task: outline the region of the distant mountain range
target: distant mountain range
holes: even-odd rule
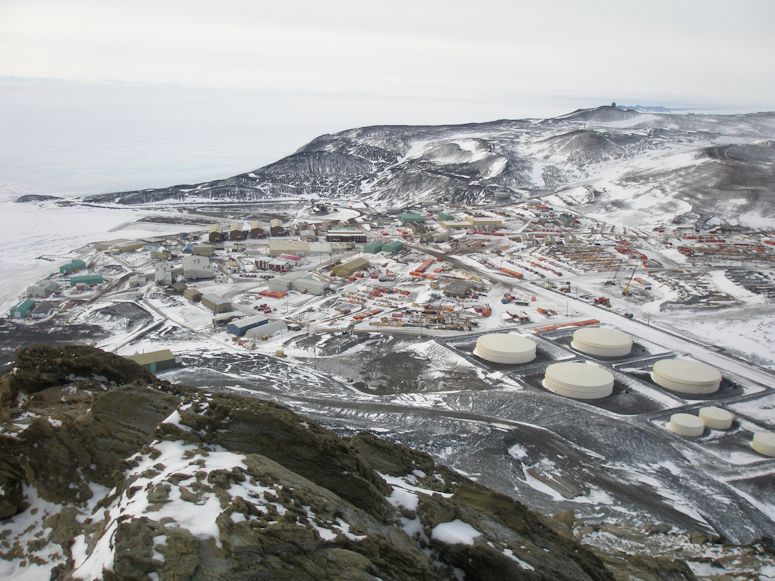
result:
[[[451,205],[494,203],[496,193],[508,193],[512,200],[548,195],[556,203],[578,206],[579,210],[625,224],[652,224],[668,220],[725,222],[756,228],[775,228],[775,113],[724,115],[670,114],[643,111],[644,107],[601,106],[543,120],[528,119],[445,126],[370,126],[319,136],[293,154],[267,166],[226,179],[195,184],[88,196],[85,200],[98,203],[138,204],[171,200],[219,199],[258,200],[294,197],[365,200],[375,207],[401,207],[424,203]]]
[[[667,113],[671,112],[671,109],[667,108],[663,106],[655,106],[633,105],[624,105],[623,107],[641,112]]]

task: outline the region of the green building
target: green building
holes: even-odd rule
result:
[[[425,221],[425,217],[419,214],[413,213],[402,213],[398,215],[398,219],[403,223],[421,223]]]
[[[84,275],[79,275],[70,277],[69,280],[71,286],[74,286],[78,284],[85,284],[91,286],[102,284],[104,280],[103,276],[98,274],[86,274]]]
[[[59,267],[59,272],[62,274],[70,274],[86,268],[86,264],[83,260],[77,259],[73,259],[71,262],[64,264]]]
[[[30,299],[26,299],[11,308],[9,316],[12,318],[26,318],[35,306],[35,302]]]
[[[379,253],[383,248],[383,241],[372,241],[364,246],[363,251],[364,253],[375,254]]]
[[[396,240],[383,245],[382,251],[393,254],[404,250],[405,246],[403,242]]]
[[[441,212],[437,214],[437,219],[441,221],[455,221],[456,217],[455,216],[445,212]]]

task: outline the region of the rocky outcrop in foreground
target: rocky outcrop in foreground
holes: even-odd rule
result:
[[[0,380],[0,393],[5,403],[0,414],[0,575],[7,578],[24,572],[42,578],[71,579],[481,579],[607,579],[635,577],[641,579],[692,579],[686,564],[661,558],[626,559],[580,546],[560,523],[544,519],[521,505],[433,462],[430,457],[364,433],[345,440],[280,406],[250,398],[212,394],[161,381],[127,360],[86,347],[28,347],[19,352],[12,371]]]

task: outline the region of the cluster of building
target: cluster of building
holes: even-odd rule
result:
[[[68,287],[77,293],[86,291],[105,282],[103,275],[94,273],[84,272],[87,268],[87,263],[80,259],[74,259],[59,266],[58,276],[46,278],[27,288],[26,293],[26,298],[13,305],[8,314],[9,318],[16,319],[32,319],[37,320],[46,319],[58,312],[62,299],[51,300],[55,295],[59,295],[64,287]]]

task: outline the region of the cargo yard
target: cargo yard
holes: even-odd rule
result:
[[[131,358],[153,372],[192,384],[255,392],[298,409],[338,430],[371,429],[370,416],[394,437],[444,458],[431,439],[419,443],[398,420],[470,423],[473,437],[488,425],[487,442],[507,432],[534,441],[524,430],[552,430],[559,457],[508,456],[485,462],[464,454],[448,455],[450,463],[507,493],[517,493],[548,510],[558,502],[588,519],[613,509],[601,507],[614,497],[621,510],[649,513],[686,529],[716,530],[739,540],[747,538],[743,520],[772,535],[774,506],[755,499],[762,474],[775,474],[771,433],[775,360],[766,338],[775,332],[763,325],[759,348],[738,348],[734,323],[718,342],[701,325],[713,326],[714,314],[735,313],[746,326],[748,313],[772,312],[775,251],[774,234],[745,231],[698,233],[664,227],[650,232],[604,224],[542,201],[527,201],[505,206],[412,208],[377,212],[361,204],[300,205],[257,220],[230,207],[195,215],[201,224],[179,234],[98,242],[77,249],[26,290],[7,313],[8,323],[26,329],[94,326],[105,331],[93,341],[100,347]],[[717,507],[673,482],[657,496],[623,494],[607,475],[626,456],[642,486],[655,459],[637,452],[648,442],[668,450],[665,461],[701,466],[703,486],[745,502],[728,524],[718,524],[730,506]],[[582,426],[591,421],[602,434],[628,432],[630,440],[605,468],[596,456],[605,452]],[[548,409],[580,429],[573,434],[559,427]],[[267,377],[273,382],[293,381],[293,388],[263,387]],[[593,485],[573,484],[580,470]]]

